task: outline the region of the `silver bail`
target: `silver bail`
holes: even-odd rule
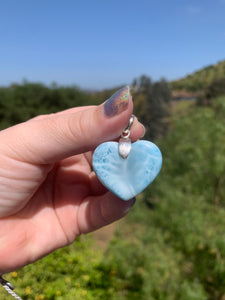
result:
[[[129,138],[130,134],[130,131],[131,127],[133,124],[135,116],[133,115],[131,115],[128,126],[125,128],[121,135],[122,138]]]
[[[134,121],[135,116],[133,115],[132,115],[129,121],[129,123],[128,125],[122,133],[119,142],[118,148],[119,154],[123,159],[127,158],[131,150],[131,140],[129,138],[130,134],[130,130],[132,125]]]

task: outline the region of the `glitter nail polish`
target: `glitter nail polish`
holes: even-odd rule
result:
[[[111,117],[117,114],[118,114],[126,109],[128,105],[130,96],[129,86],[125,86],[112,95],[104,104],[104,111],[105,115]]]

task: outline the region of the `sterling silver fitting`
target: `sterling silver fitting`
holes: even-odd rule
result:
[[[129,121],[129,123],[128,125],[122,133],[120,138],[118,147],[119,155],[124,159],[126,159],[128,156],[131,150],[131,141],[129,137],[130,135],[130,130],[132,125],[134,121],[135,116],[133,115],[132,115]]]

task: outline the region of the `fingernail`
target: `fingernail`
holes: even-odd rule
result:
[[[143,138],[144,137],[146,133],[146,129],[143,124],[141,124],[143,128],[143,135],[142,133],[141,138]]]
[[[136,202],[136,197],[134,197],[134,198],[130,200],[130,202],[131,200],[130,207],[134,206],[134,205]]]
[[[125,211],[125,213],[128,213],[130,211],[131,207],[133,207],[136,201],[136,197],[133,198],[127,201],[129,202],[127,203],[128,205]]]
[[[105,115],[111,117],[117,114],[118,114],[126,109],[128,105],[130,96],[129,86],[125,86],[112,95],[104,104],[104,111]]]

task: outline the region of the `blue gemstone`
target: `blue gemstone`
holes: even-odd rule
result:
[[[134,197],[145,189],[156,177],[161,169],[162,161],[162,156],[158,147],[154,143],[143,140],[142,141],[138,141],[132,144],[131,150],[129,156],[125,159],[120,156],[118,150],[118,142],[107,142],[102,144],[97,147],[93,155],[93,168],[97,176],[104,186],[120,198],[124,200],[128,200]]]

